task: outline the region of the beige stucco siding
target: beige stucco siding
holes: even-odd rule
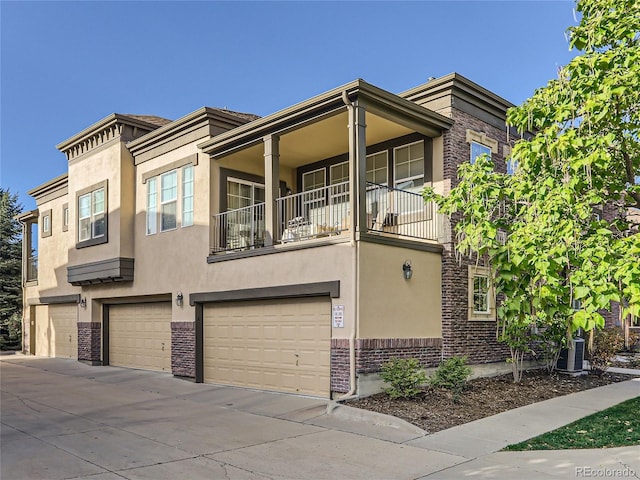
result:
[[[67,283],[67,266],[69,251],[72,246],[73,236],[70,225],[68,231],[63,231],[63,205],[68,203],[71,209],[70,198],[66,195],[38,205],[39,212],[51,211],[51,236],[42,237],[42,216],[40,216],[38,228],[38,284],[37,293],[34,297],[72,294],[79,290]],[[70,224],[73,218],[70,214]],[[27,295],[31,294],[30,290]]]
[[[123,155],[123,147],[118,138],[93,152],[69,162],[69,201],[71,216],[69,232],[71,236],[71,247],[69,258],[69,265],[77,265],[124,256],[131,253],[130,249],[121,249],[121,243],[123,238],[130,236],[130,232],[123,232],[121,219],[122,215],[121,202],[131,198],[130,189],[132,185],[125,181],[123,191],[121,167],[129,154]],[[78,209],[76,193],[105,181],[107,181],[108,236],[109,242],[85,248],[75,249],[78,233]],[[127,208],[125,206],[124,223],[127,224],[126,216]]]
[[[359,290],[360,294],[359,309],[359,338],[380,338],[441,337],[441,254],[361,242],[359,250]],[[404,279],[402,266],[406,259],[411,261],[414,276],[409,280]]]

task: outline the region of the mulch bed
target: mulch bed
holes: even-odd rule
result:
[[[347,402],[350,406],[399,417],[431,433],[452,427],[526,405],[556,397],[635,378],[629,375],[605,373],[602,377],[591,375],[572,376],[556,373],[550,375],[544,370],[524,372],[523,381],[515,385],[511,374],[471,380],[466,388],[457,399],[449,389],[426,387],[414,400],[392,399],[384,392],[370,397]]]

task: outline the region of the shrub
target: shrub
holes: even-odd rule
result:
[[[0,321],[0,350],[18,350],[21,348],[22,328],[22,320],[19,314],[15,313],[8,318]]]
[[[460,357],[454,356],[442,362],[440,365],[429,379],[429,385],[437,387],[443,387],[454,391],[454,394],[459,395],[466,386],[468,378],[472,372],[471,368],[466,365],[466,357]]]
[[[592,345],[589,351],[589,358],[590,372],[600,376],[605,372],[613,357],[624,348],[624,336],[620,328],[614,327],[608,327],[598,331],[595,330]]]
[[[397,358],[393,358],[381,365],[381,370],[380,374],[385,383],[391,385],[385,391],[393,398],[411,398],[416,396],[421,390],[421,386],[425,383],[427,378],[425,372],[417,359],[413,358],[405,359]]]

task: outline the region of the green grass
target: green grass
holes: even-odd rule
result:
[[[563,427],[514,445],[507,446],[504,450],[510,451],[600,448],[640,445],[640,396],[621,403],[603,411],[591,415]]]

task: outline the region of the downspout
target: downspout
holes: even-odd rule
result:
[[[357,212],[353,211],[351,214],[352,220],[350,245],[355,249],[353,267],[353,285],[354,313],[349,340],[350,385],[350,390],[346,393],[338,398],[337,401],[344,400],[356,397],[355,393],[357,389],[356,382],[356,363],[355,342],[359,308],[358,281],[358,262],[359,250],[357,238],[356,226]],[[355,133],[353,130],[355,121],[355,115],[353,103],[349,99],[346,90],[342,92],[342,99],[349,112],[350,145],[355,149],[356,145],[352,140]],[[352,161],[350,175],[350,195],[357,195],[359,191],[359,185],[358,170]]]
[[[21,278],[22,321],[21,348],[23,354],[26,354],[25,341],[25,317],[26,307],[25,302],[26,294],[25,296],[26,276],[26,263],[27,259],[25,256],[25,249],[30,247],[25,247],[26,233],[26,224],[22,220],[18,219],[18,221],[22,228],[22,233]],[[31,317],[28,321],[31,322]]]

